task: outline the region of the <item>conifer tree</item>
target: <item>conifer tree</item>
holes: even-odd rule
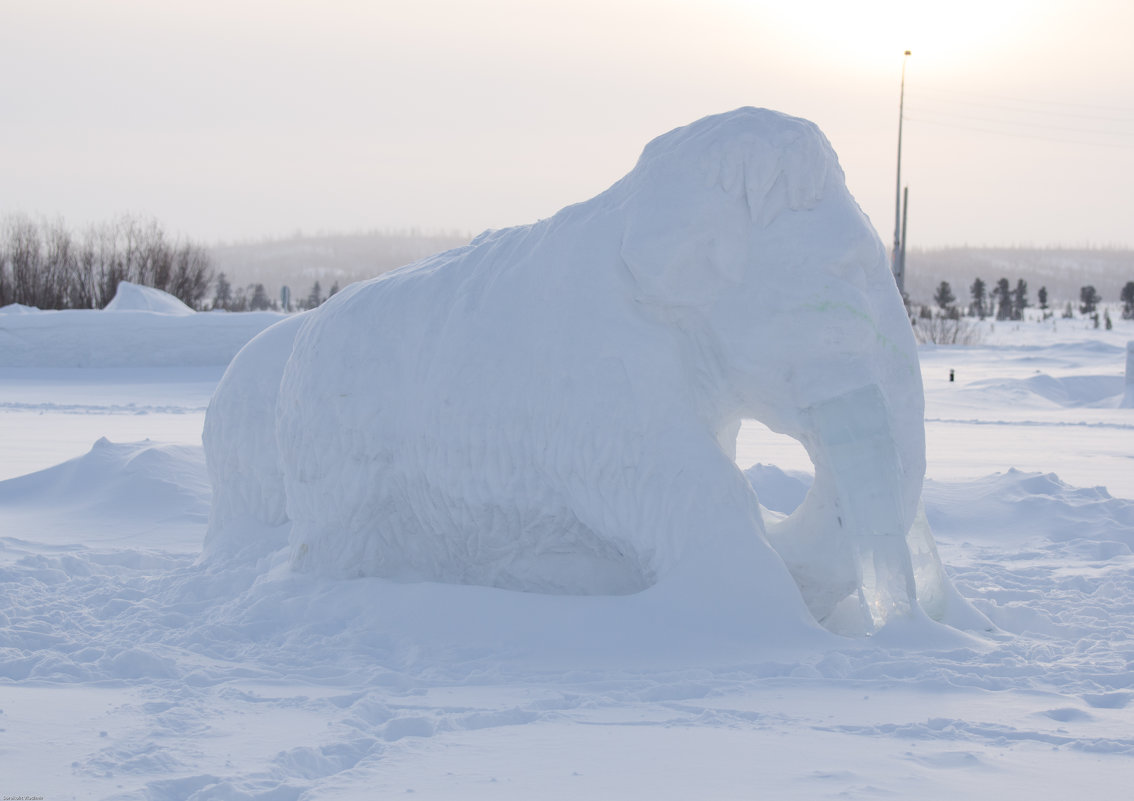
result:
[[[1029,305],[1027,298],[1027,282],[1022,279],[1019,279],[1015,288],[1012,293],[1012,319],[1019,320],[1023,318],[1024,309]]]
[[[216,284],[212,307],[215,309],[228,309],[232,301],[232,288],[230,283],[222,271],[216,278]]]
[[[313,285],[309,294],[306,300],[306,308],[311,309],[316,308],[322,304],[324,299],[322,298],[320,282],[316,280]]]
[[[249,309],[255,311],[268,310],[271,306],[271,302],[267,295],[264,285],[261,282],[254,285],[251,299],[248,302]]]
[[[940,309],[945,313],[952,307],[956,300],[950,285],[947,281],[941,281],[934,295],[934,299]]]
[[[1080,310],[1082,314],[1087,315],[1093,314],[1101,298],[1093,285],[1082,286],[1080,292]]]
[[[1129,281],[1124,286],[1120,295],[1120,299],[1123,304],[1123,319],[1134,319],[1134,281]]]
[[[977,277],[971,285],[970,290],[972,301],[970,308],[971,312],[982,320],[988,315],[987,298],[987,291],[986,284],[981,278]]]
[[[1012,318],[1012,293],[1009,282],[1007,278],[1002,278],[997,282],[996,291],[996,299],[997,305],[996,316],[997,320],[1006,320]]]

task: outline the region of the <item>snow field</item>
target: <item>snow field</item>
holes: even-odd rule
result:
[[[958,476],[937,478],[932,434],[924,499],[944,562],[956,588],[1000,629],[985,640],[926,640],[922,631],[885,631],[865,642],[837,638],[780,653],[674,642],[666,654],[627,642],[586,651],[603,631],[550,631],[548,598],[481,588],[389,583],[380,579],[326,581],[289,573],[271,529],[249,542],[244,561],[224,571],[197,560],[210,498],[202,451],[193,443],[95,443],[139,383],[103,375],[101,398],[78,414],[64,404],[41,409],[47,420],[76,419],[88,430],[88,454],[59,468],[31,474],[42,454],[3,443],[5,467],[28,475],[0,483],[0,719],[4,793],[37,793],[54,798],[373,798],[396,794],[424,798],[826,798],[1048,797],[1086,791],[1100,798],[1122,798],[1134,758],[1134,642],[1134,500],[1040,474],[1013,472],[1015,452],[984,453],[985,442],[1017,443],[1031,411],[1069,422],[1108,409],[1059,405],[1035,392],[1007,408],[999,394],[1006,383],[1040,373],[1055,379],[1122,376],[1124,354],[1118,344],[1087,340],[1032,345],[1022,329],[1017,346],[921,350],[928,407],[955,416],[962,401],[968,415],[945,455]],[[811,478],[786,464],[747,472],[772,515],[794,509]],[[1083,470],[1097,459],[1079,425],[1043,428],[1054,472]],[[25,402],[86,392],[87,371],[23,372],[16,383]],[[161,377],[189,392],[182,418],[202,424],[203,375],[171,369]],[[1132,429],[1115,427],[1111,445],[1134,453]],[[738,449],[738,462],[763,434],[746,425]],[[151,373],[146,395],[164,403],[161,380]],[[958,372],[953,387],[939,377],[946,362]],[[974,469],[960,476],[967,453]]]

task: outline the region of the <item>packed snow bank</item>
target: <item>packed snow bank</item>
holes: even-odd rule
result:
[[[810,626],[810,615],[841,633],[868,633],[896,615],[945,614],[943,574],[918,505],[924,468],[923,402],[916,346],[878,238],[847,190],[835,154],[813,123],[748,107],[699,121],[650,142],[634,170],[604,193],[536,224],[484,234],[469,245],[344,290],[302,321],[268,332],[235,361],[209,408],[205,446],[216,497],[210,544],[242,535],[234,520],[291,521],[292,566],[331,577],[372,576],[581,595],[640,593],[671,610],[695,606],[717,617],[736,617],[757,631]],[[741,418],[754,418],[803,442],[816,466],[816,479],[802,507],[766,532],[756,496],[732,459]],[[274,433],[262,419],[275,408]]]
[[[195,311],[176,297],[161,290],[124,281],[120,281],[115,295],[103,311],[148,311],[162,314],[183,315],[195,314]]]
[[[1134,341],[1127,342],[1127,347],[1125,373],[1125,392],[1122,400],[1120,404],[1120,408],[1134,408]]]
[[[263,329],[283,318],[284,314],[272,312],[227,313],[217,312],[187,314],[139,309],[43,311],[24,307],[14,311],[8,306],[0,310],[0,368],[17,367],[57,368],[72,367],[108,367],[225,366],[245,344]]]

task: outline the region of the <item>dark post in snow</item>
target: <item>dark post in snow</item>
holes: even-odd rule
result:
[[[906,62],[907,58],[911,55],[911,51],[905,50],[903,58],[900,91],[897,161],[896,201],[894,243],[892,253],[892,269],[899,292],[904,296],[904,270],[903,255],[904,245],[902,215],[903,208],[901,178],[901,160],[902,128],[904,112],[904,81]]]

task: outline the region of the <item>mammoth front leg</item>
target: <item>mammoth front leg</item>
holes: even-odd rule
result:
[[[605,484],[603,520],[629,536],[625,546],[637,551],[651,566],[653,585],[627,601],[652,617],[684,622],[687,627],[762,639],[778,638],[788,631],[814,630],[814,623],[785,564],[767,542],[757,499],[747,480],[717,442],[701,433],[697,436],[661,438],[643,457],[634,484]]]

